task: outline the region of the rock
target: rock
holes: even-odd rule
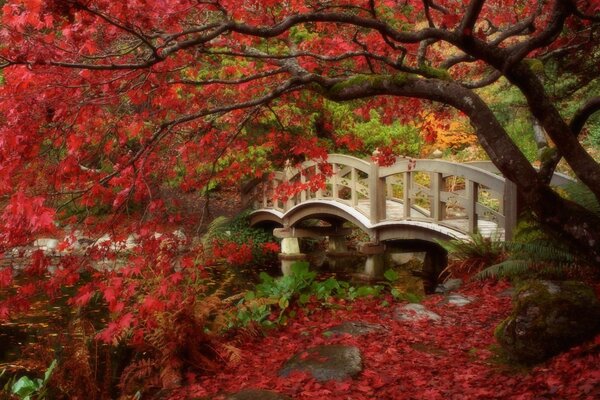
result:
[[[461,279],[449,279],[443,283],[436,286],[435,291],[435,293],[442,294],[444,294],[459,289],[463,282]]]
[[[296,354],[284,364],[284,367],[279,371],[279,375],[285,377],[295,371],[304,372],[309,372],[317,381],[338,380],[343,380],[354,376],[362,371],[362,356],[359,349],[353,346],[335,345],[321,345]]]
[[[528,281],[516,289],[513,299],[513,313],[496,328],[495,336],[510,358],[526,364],[532,364],[542,361],[594,336],[600,331],[600,302],[592,289],[583,283],[571,281],[560,282],[538,281]]]
[[[443,156],[443,152],[441,150],[437,149],[435,149],[431,154],[431,158],[438,159],[436,158],[441,158]]]
[[[329,336],[334,335],[349,334],[353,336],[358,336],[376,332],[384,331],[385,327],[382,325],[359,321],[348,321],[339,325],[332,327],[325,332],[324,331],[324,335]]]
[[[449,304],[455,305],[461,307],[471,303],[474,301],[474,297],[464,296],[460,294],[454,293],[449,295],[448,295],[444,301],[442,302]]]
[[[59,242],[57,239],[51,238],[39,238],[41,239],[36,239],[33,244],[33,246],[34,246],[45,252],[52,252],[56,251]]]
[[[391,263],[393,266],[397,266],[405,264],[409,262],[414,259],[415,259],[415,254],[413,253],[391,253],[390,256]]]
[[[426,309],[423,305],[415,303],[410,303],[395,309],[393,319],[400,321],[417,321],[427,319],[434,321],[440,321],[441,317],[437,314],[431,311]]]
[[[272,391],[260,389],[246,389],[236,393],[227,396],[225,400],[291,400],[291,397]]]

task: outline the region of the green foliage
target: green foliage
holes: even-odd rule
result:
[[[530,162],[532,162],[536,160],[538,156],[537,146],[534,140],[533,126],[528,117],[518,117],[511,120],[505,127],[510,137],[523,153]]]
[[[586,137],[586,143],[590,146],[600,149],[600,123],[593,125],[589,127],[587,136]]]
[[[420,303],[421,299],[419,295],[412,293],[402,291],[398,289],[394,284],[399,281],[402,276],[397,272],[392,269],[389,269],[384,272],[384,277],[387,281],[383,283],[389,290],[391,295],[398,301],[406,301],[410,303]]]
[[[276,252],[266,252],[264,246],[266,243],[275,243],[278,241],[269,231],[250,227],[249,220],[249,215],[250,211],[245,211],[231,219],[221,216],[214,219],[209,225],[206,232],[202,238],[202,243],[205,248],[216,248],[221,247],[227,244],[232,244],[249,247],[251,251],[251,258],[250,263],[257,264],[266,264],[275,261]]]
[[[32,379],[27,376],[23,376],[21,377],[13,383],[9,382],[10,390],[11,393],[18,398],[23,400],[44,399],[48,398],[47,395],[47,384],[57,364],[57,360],[54,360],[45,372],[43,379],[38,378]]]
[[[395,153],[403,155],[415,157],[419,156],[423,141],[418,129],[410,125],[403,125],[397,121],[387,125],[382,122],[379,113],[374,108],[370,112],[370,117],[368,121],[359,121],[353,112],[350,104],[328,102],[327,107],[336,126],[345,126],[344,130],[350,131],[363,142],[364,146],[362,150],[362,156],[369,156],[379,147],[388,146],[392,146]]]
[[[523,218],[518,224],[513,241],[505,244],[509,257],[502,262],[492,265],[478,273],[475,277],[480,279],[506,277],[523,279],[527,278],[562,279],[579,278],[591,272],[591,267],[588,262],[573,251],[562,238],[547,230],[532,218]],[[589,189],[581,184],[577,183],[564,187],[566,195],[574,201],[600,215],[600,205]]]
[[[448,273],[452,276],[462,278],[469,277],[487,267],[497,263],[505,257],[505,247],[504,243],[493,238],[483,237],[480,233],[470,234],[470,240],[459,240],[437,241],[449,254],[451,258],[448,266],[444,272]]]
[[[316,302],[324,306],[328,305],[327,301],[333,297],[351,300],[363,297],[380,295],[384,287],[379,285],[354,287],[347,282],[329,278],[323,281],[316,281],[316,272],[310,271],[308,262],[297,262],[292,265],[290,275],[274,278],[264,272],[260,274],[261,283],[256,286],[254,291],[250,291],[237,303],[237,314],[235,319],[238,325],[245,326],[253,322],[265,327],[286,323],[288,316],[294,313],[290,310],[293,305],[305,306],[310,302]]]
[[[569,184],[563,188],[567,197],[568,198],[589,210],[599,215],[600,215],[600,203],[591,190],[586,186],[578,182],[573,183]]]

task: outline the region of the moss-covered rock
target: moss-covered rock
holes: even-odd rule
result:
[[[592,289],[583,283],[572,281],[559,282],[541,281],[527,281],[518,287],[513,298],[513,313],[497,327],[495,334],[496,338],[510,358],[523,363],[530,364],[542,361],[596,335],[600,330],[600,302]]]

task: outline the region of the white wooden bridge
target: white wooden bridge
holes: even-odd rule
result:
[[[347,220],[368,234],[373,244],[394,240],[416,240],[434,242],[438,239],[468,239],[470,234],[478,232],[483,236],[499,240],[510,240],[517,222],[517,196],[516,185],[499,174],[497,169],[490,162],[456,163],[440,160],[399,158],[392,166],[380,166],[374,162],[339,154],[331,154],[321,163],[309,161],[296,168],[288,167],[283,171],[274,173],[271,179],[256,187],[254,210],[251,214],[251,225],[268,222],[283,226],[277,233],[282,237],[294,237],[296,228],[300,232],[303,220],[316,219],[328,222],[335,227]],[[570,181],[565,175],[555,174],[553,184],[562,185]]]

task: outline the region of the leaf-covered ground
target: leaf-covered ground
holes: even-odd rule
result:
[[[226,394],[249,388],[259,388],[277,391],[296,399],[588,399],[600,399],[600,337],[533,368],[526,368],[507,365],[495,351],[494,328],[510,311],[510,296],[505,292],[509,285],[505,283],[468,285],[459,291],[463,294],[476,297],[476,301],[463,307],[446,304],[442,295],[429,296],[422,304],[442,316],[441,321],[402,322],[392,319],[392,312],[396,304],[386,305],[382,299],[365,299],[350,303],[339,301],[331,304],[330,308],[302,312],[285,327],[243,343],[241,362],[214,375],[197,378],[196,383],[187,387],[173,398],[200,398],[223,399]],[[287,359],[296,353],[319,344],[345,344],[358,346],[362,351],[364,371],[354,380],[320,382],[300,372],[285,378],[278,376],[278,371]],[[344,321],[362,321],[383,324],[388,330],[355,337],[348,335],[328,337],[322,332]]]

